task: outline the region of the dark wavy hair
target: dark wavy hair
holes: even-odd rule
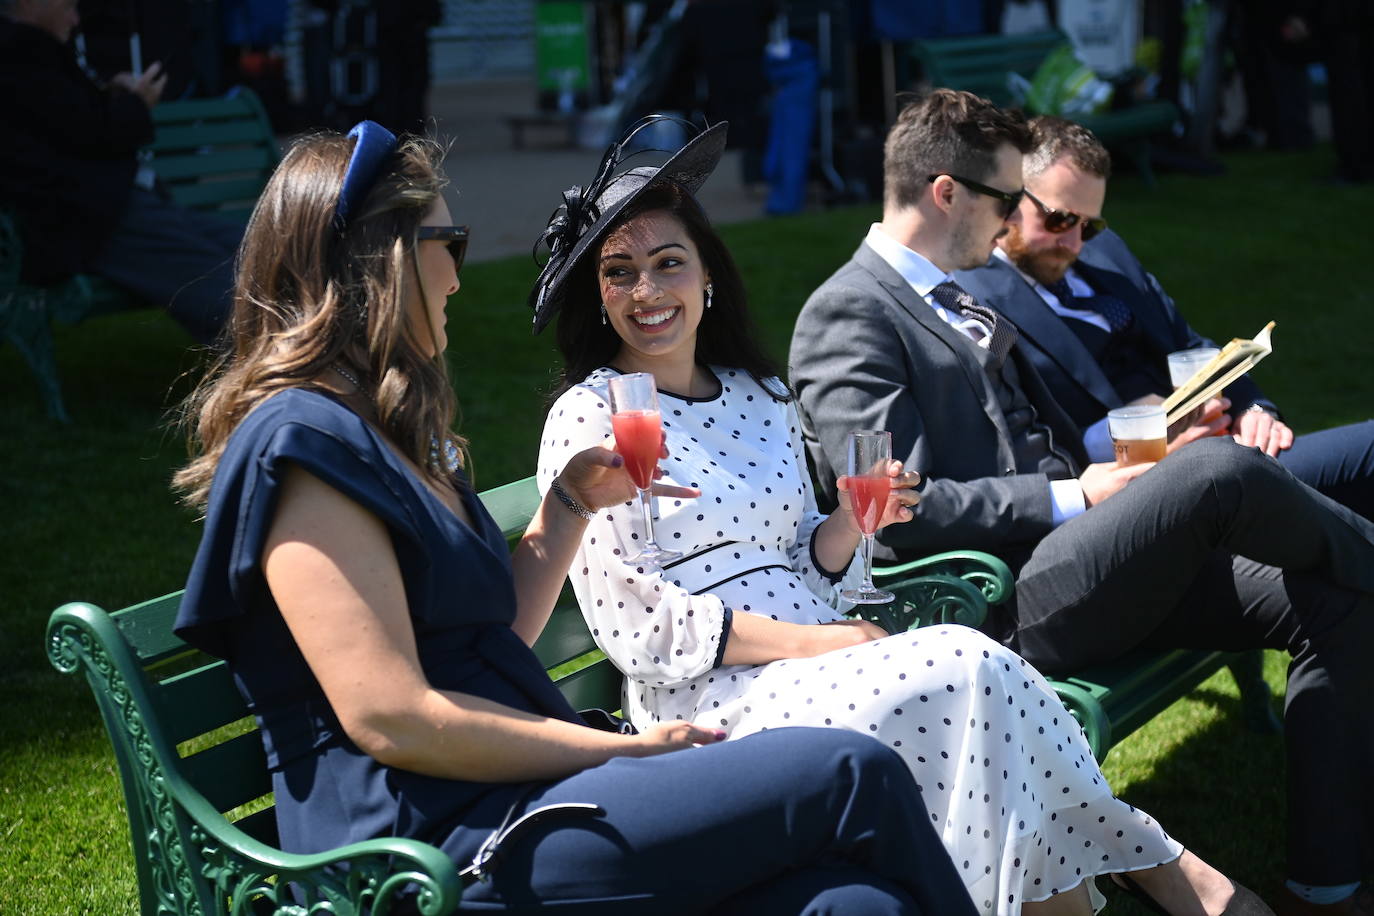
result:
[[[749,315],[744,282],[726,245],[715,231],[697,200],[676,182],[665,180],[652,185],[621,213],[619,219],[605,227],[597,243],[589,247],[566,281],[567,295],[557,321],[556,342],[564,361],[563,372],[554,385],[551,401],[582,380],[593,370],[610,364],[623,342],[611,325],[602,323],[596,268],[601,241],[631,220],[649,212],[666,211],[682,223],[702,258],[713,287],[712,308],[704,310],[697,332],[695,359],[698,364],[712,364],[746,371],[778,401],[790,400],[791,393],[775,384],[764,384],[768,378],[781,378],[779,369],[759,345],[759,335]]]
[[[1016,110],[1005,110],[970,92],[940,88],[911,102],[898,115],[886,138],[884,152],[884,206],[900,209],[916,206],[928,185],[927,177],[932,174],[956,174],[975,181],[984,181],[995,173],[997,149],[1008,143],[1024,154],[1031,150],[1030,130],[1022,113]]]
[[[315,379],[336,363],[353,368],[373,402],[376,423],[413,462],[437,479],[449,478],[429,463],[432,441],[451,441],[463,452],[464,442],[450,432],[457,405],[442,354],[427,355],[424,350],[435,343],[434,328],[412,328],[406,303],[422,292],[414,251],[417,229],[446,182],[439,168],[443,149],[421,138],[404,139],[342,233],[335,225],[335,208],[354,143],[340,134],[323,133],[298,140],[279,164],[252,213],[237,259],[233,310],[227,331],[227,348],[182,407],[181,422],[187,431],[191,461],[174,476],[173,486],[192,507],[204,509],[215,470],[231,433],[250,411],[276,392],[293,387],[315,388]]]

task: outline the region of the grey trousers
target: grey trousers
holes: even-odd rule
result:
[[[1055,530],[1038,545],[1017,575],[1013,631],[1006,641],[1043,672],[1062,673],[1115,658],[1136,647],[1241,649],[1276,648],[1291,653],[1285,713],[1289,839],[1289,877],[1308,884],[1327,885],[1361,880],[1374,819],[1370,774],[1374,772],[1374,524],[1300,482],[1275,460],[1223,438],[1195,443],[1168,458],[1116,494]]]
[[[163,307],[201,344],[212,344],[229,316],[232,300],[234,257],[244,229],[243,224],[215,214],[191,210],[173,203],[152,192],[135,187],[118,228],[88,267],[88,272],[106,278],[158,306]]]

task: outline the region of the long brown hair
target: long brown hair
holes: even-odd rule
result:
[[[407,318],[407,302],[422,294],[414,250],[416,230],[446,183],[438,167],[443,153],[436,143],[407,137],[342,231],[335,224],[335,208],[354,141],[333,133],[305,137],[295,143],[272,175],[252,214],[238,255],[233,306],[226,349],[182,407],[181,422],[187,432],[192,460],[175,474],[172,485],[186,503],[203,511],[216,467],[232,432],[252,409],[276,392],[293,387],[317,387],[314,381],[336,363],[356,374],[375,407],[375,423],[412,460],[437,480],[447,480],[447,473],[430,465],[431,442],[453,440],[461,450],[464,443],[449,431],[457,407],[442,354],[426,356],[418,335],[434,336],[434,328],[415,329]]]

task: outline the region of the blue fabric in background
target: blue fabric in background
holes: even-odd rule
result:
[[[819,80],[819,66],[815,49],[807,43],[793,39],[788,42],[788,52],[786,57],[765,56],[765,70],[773,89],[769,134],[763,162],[763,174],[770,187],[764,210],[769,214],[799,213],[805,205],[812,136],[816,121]]]
[[[263,46],[281,44],[284,39],[288,13],[288,3],[284,0],[225,0],[221,5],[222,39],[226,45],[240,45]]]
[[[876,38],[884,40],[899,41],[933,37],[980,34],[984,32],[984,12],[982,3],[968,0],[871,0],[872,27]]]

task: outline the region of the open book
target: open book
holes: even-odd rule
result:
[[[1235,338],[1225,345],[1214,359],[1205,365],[1163,402],[1167,415],[1167,423],[1173,424],[1216,395],[1272,352],[1270,334],[1276,323],[1270,320],[1252,340]]]

